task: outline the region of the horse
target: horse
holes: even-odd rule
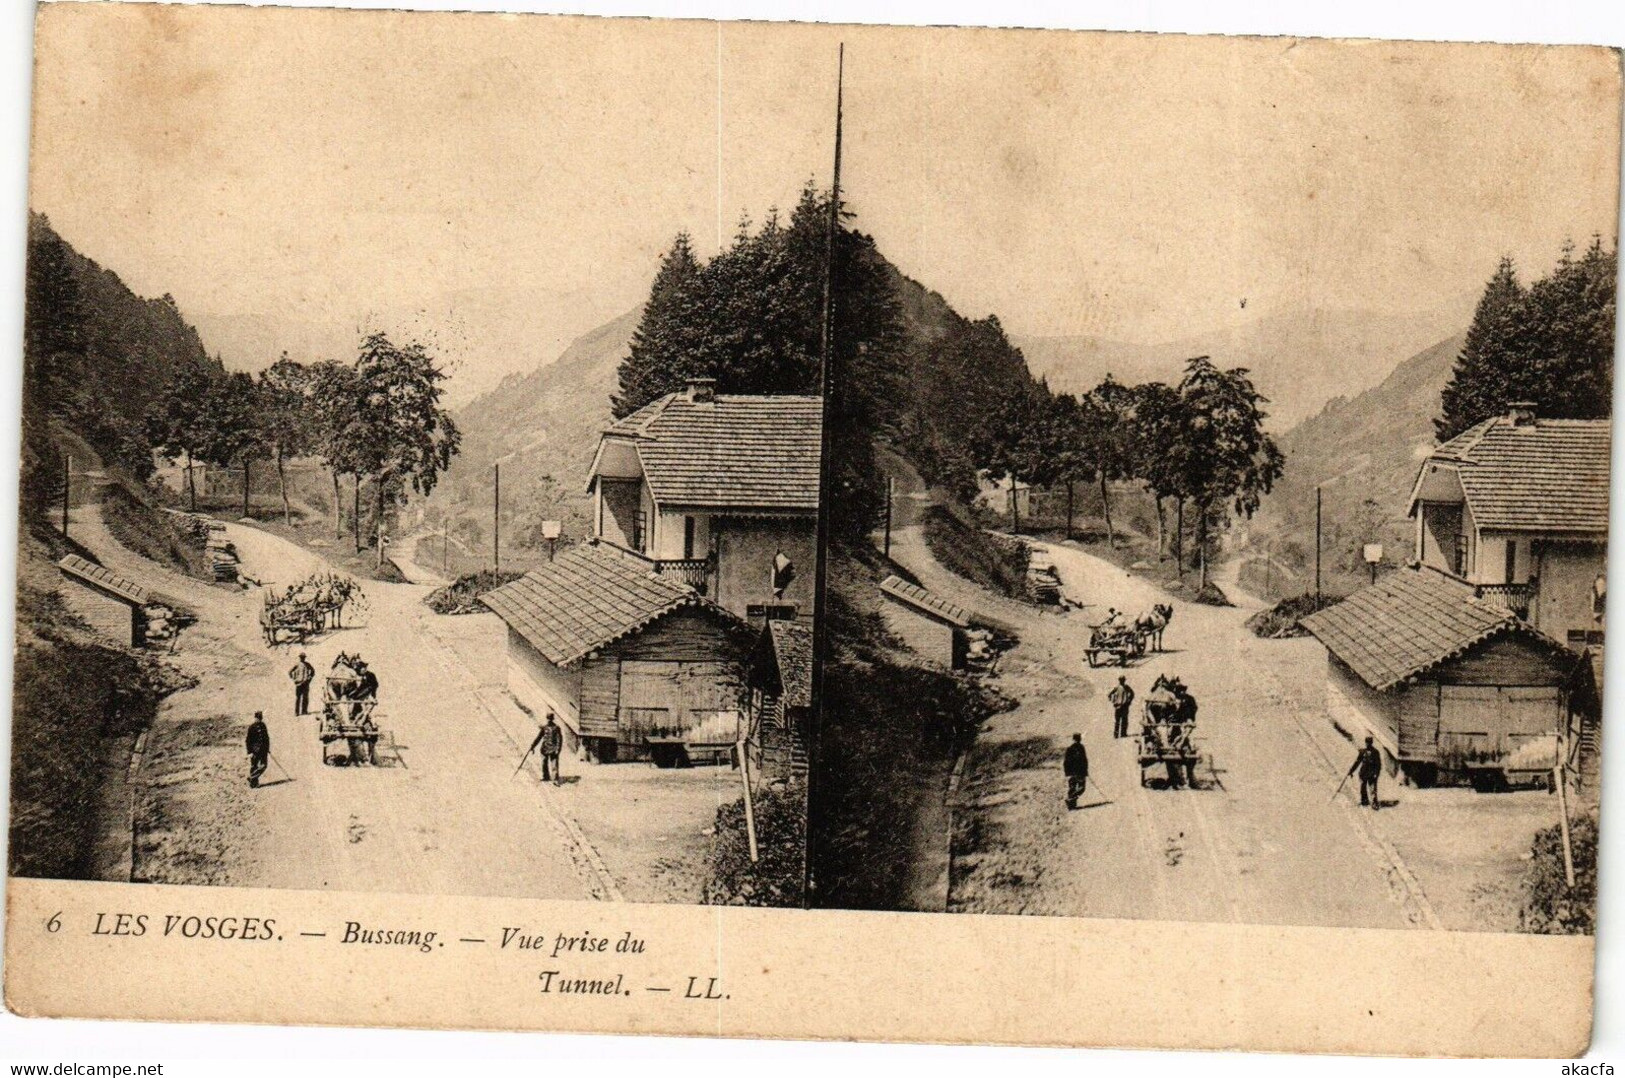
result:
[[[1137,618],[1135,624],[1136,630],[1145,635],[1154,649],[1159,652],[1163,650],[1163,631],[1171,621],[1174,612],[1171,604],[1159,603],[1153,606],[1151,611]]]

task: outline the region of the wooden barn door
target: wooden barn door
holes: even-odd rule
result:
[[[1441,691],[1439,763],[1447,767],[1508,767],[1521,770],[1551,768],[1562,704],[1560,690],[1554,687],[1446,686]]]
[[[740,705],[740,683],[736,667],[726,662],[693,662],[624,660],[621,669],[621,715],[622,739],[635,744],[646,736],[683,736],[693,726],[722,712],[737,711]]]
[[[1499,690],[1492,686],[1445,685],[1440,689],[1439,763],[1443,768],[1456,769],[1478,766],[1495,766],[1498,760],[1499,733],[1505,725],[1501,713],[1502,702]]]

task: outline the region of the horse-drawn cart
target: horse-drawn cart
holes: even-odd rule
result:
[[[267,645],[273,646],[289,641],[301,643],[321,630],[323,622],[315,604],[291,601],[284,597],[276,597],[274,590],[266,592],[260,614],[260,623]]]
[[[279,593],[275,587],[266,588],[262,596],[261,626],[267,644],[271,646],[290,641],[301,643],[328,628],[342,628],[343,611],[347,605],[364,602],[364,594],[353,579],[330,573],[317,573]]]
[[[362,678],[342,653],[324,680],[322,710],[317,714],[319,740],[322,746],[324,764],[339,766],[382,766],[385,759],[404,764],[392,732],[382,727],[379,722],[384,716],[377,708],[377,698],[359,696]]]
[[[1144,699],[1142,727],[1138,742],[1138,758],[1141,787],[1150,786],[1151,771],[1158,767],[1166,768],[1166,788],[1197,788],[1196,768],[1205,760],[1194,739],[1196,706],[1194,701],[1177,681],[1160,675]],[[1213,772],[1212,763],[1208,760],[1208,770]]]
[[[1134,625],[1117,622],[1107,622],[1091,626],[1090,642],[1086,652],[1088,663],[1092,668],[1109,664],[1126,665],[1130,660],[1142,657],[1146,650],[1146,634]]]

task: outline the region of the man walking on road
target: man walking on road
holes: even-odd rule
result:
[[[295,716],[302,716],[309,713],[309,702],[310,686],[314,676],[314,670],[307,660],[305,652],[300,652],[297,664],[290,670],[289,675],[294,684],[295,694]]]
[[[530,750],[538,753],[542,762],[542,781],[551,781],[556,786],[561,784],[560,758],[563,744],[562,729],[557,725],[554,713],[549,712],[544,725],[539,730]]]
[[[1130,708],[1135,697],[1134,691],[1126,683],[1126,676],[1120,674],[1117,684],[1108,695],[1108,701],[1112,704],[1114,715],[1114,738],[1123,738],[1128,736],[1128,729]]]
[[[249,784],[251,788],[257,788],[261,777],[267,769],[271,749],[268,728],[264,720],[262,712],[256,711],[254,718],[246,733],[245,744],[247,754],[249,758]]]
[[[1066,749],[1063,760],[1063,769],[1067,782],[1066,804],[1069,811],[1077,808],[1079,799],[1086,789],[1088,770],[1088,760],[1080,733],[1074,733],[1073,743]]]
[[[1374,747],[1374,737],[1368,735],[1365,739],[1365,746],[1359,752],[1348,774],[1352,776],[1357,770],[1360,778],[1360,805],[1363,807],[1369,804],[1373,811],[1380,809],[1380,802],[1378,798],[1378,782],[1382,764],[1380,751]]]

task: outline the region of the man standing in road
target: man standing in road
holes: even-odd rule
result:
[[[551,781],[556,786],[561,784],[560,760],[563,744],[562,729],[557,725],[555,714],[549,711],[544,725],[540,729],[531,748],[539,753],[542,763],[542,781]]]
[[[1079,797],[1085,792],[1088,773],[1088,758],[1082,742],[1081,733],[1074,733],[1072,744],[1066,749],[1063,760],[1063,769],[1067,782],[1066,804],[1069,811],[1077,809]]]
[[[295,692],[295,716],[302,716],[309,713],[309,702],[310,686],[314,676],[314,668],[307,662],[306,652],[300,652],[297,664],[290,670],[289,675],[294,684]]]
[[[1135,693],[1126,683],[1126,676],[1120,674],[1117,684],[1107,696],[1113,708],[1114,718],[1114,738],[1123,738],[1128,736],[1128,729],[1130,708],[1135,697]]]
[[[1380,809],[1380,802],[1378,798],[1378,781],[1381,771],[1382,761],[1380,752],[1374,745],[1374,737],[1369,735],[1365,739],[1365,745],[1359,752],[1348,773],[1351,777],[1358,770],[1360,785],[1360,805],[1363,807],[1369,804],[1373,811]]]
[[[251,788],[257,788],[261,777],[267,768],[270,752],[270,737],[262,712],[256,711],[252,722],[247,731],[245,741],[246,752],[249,758],[249,784]]]

